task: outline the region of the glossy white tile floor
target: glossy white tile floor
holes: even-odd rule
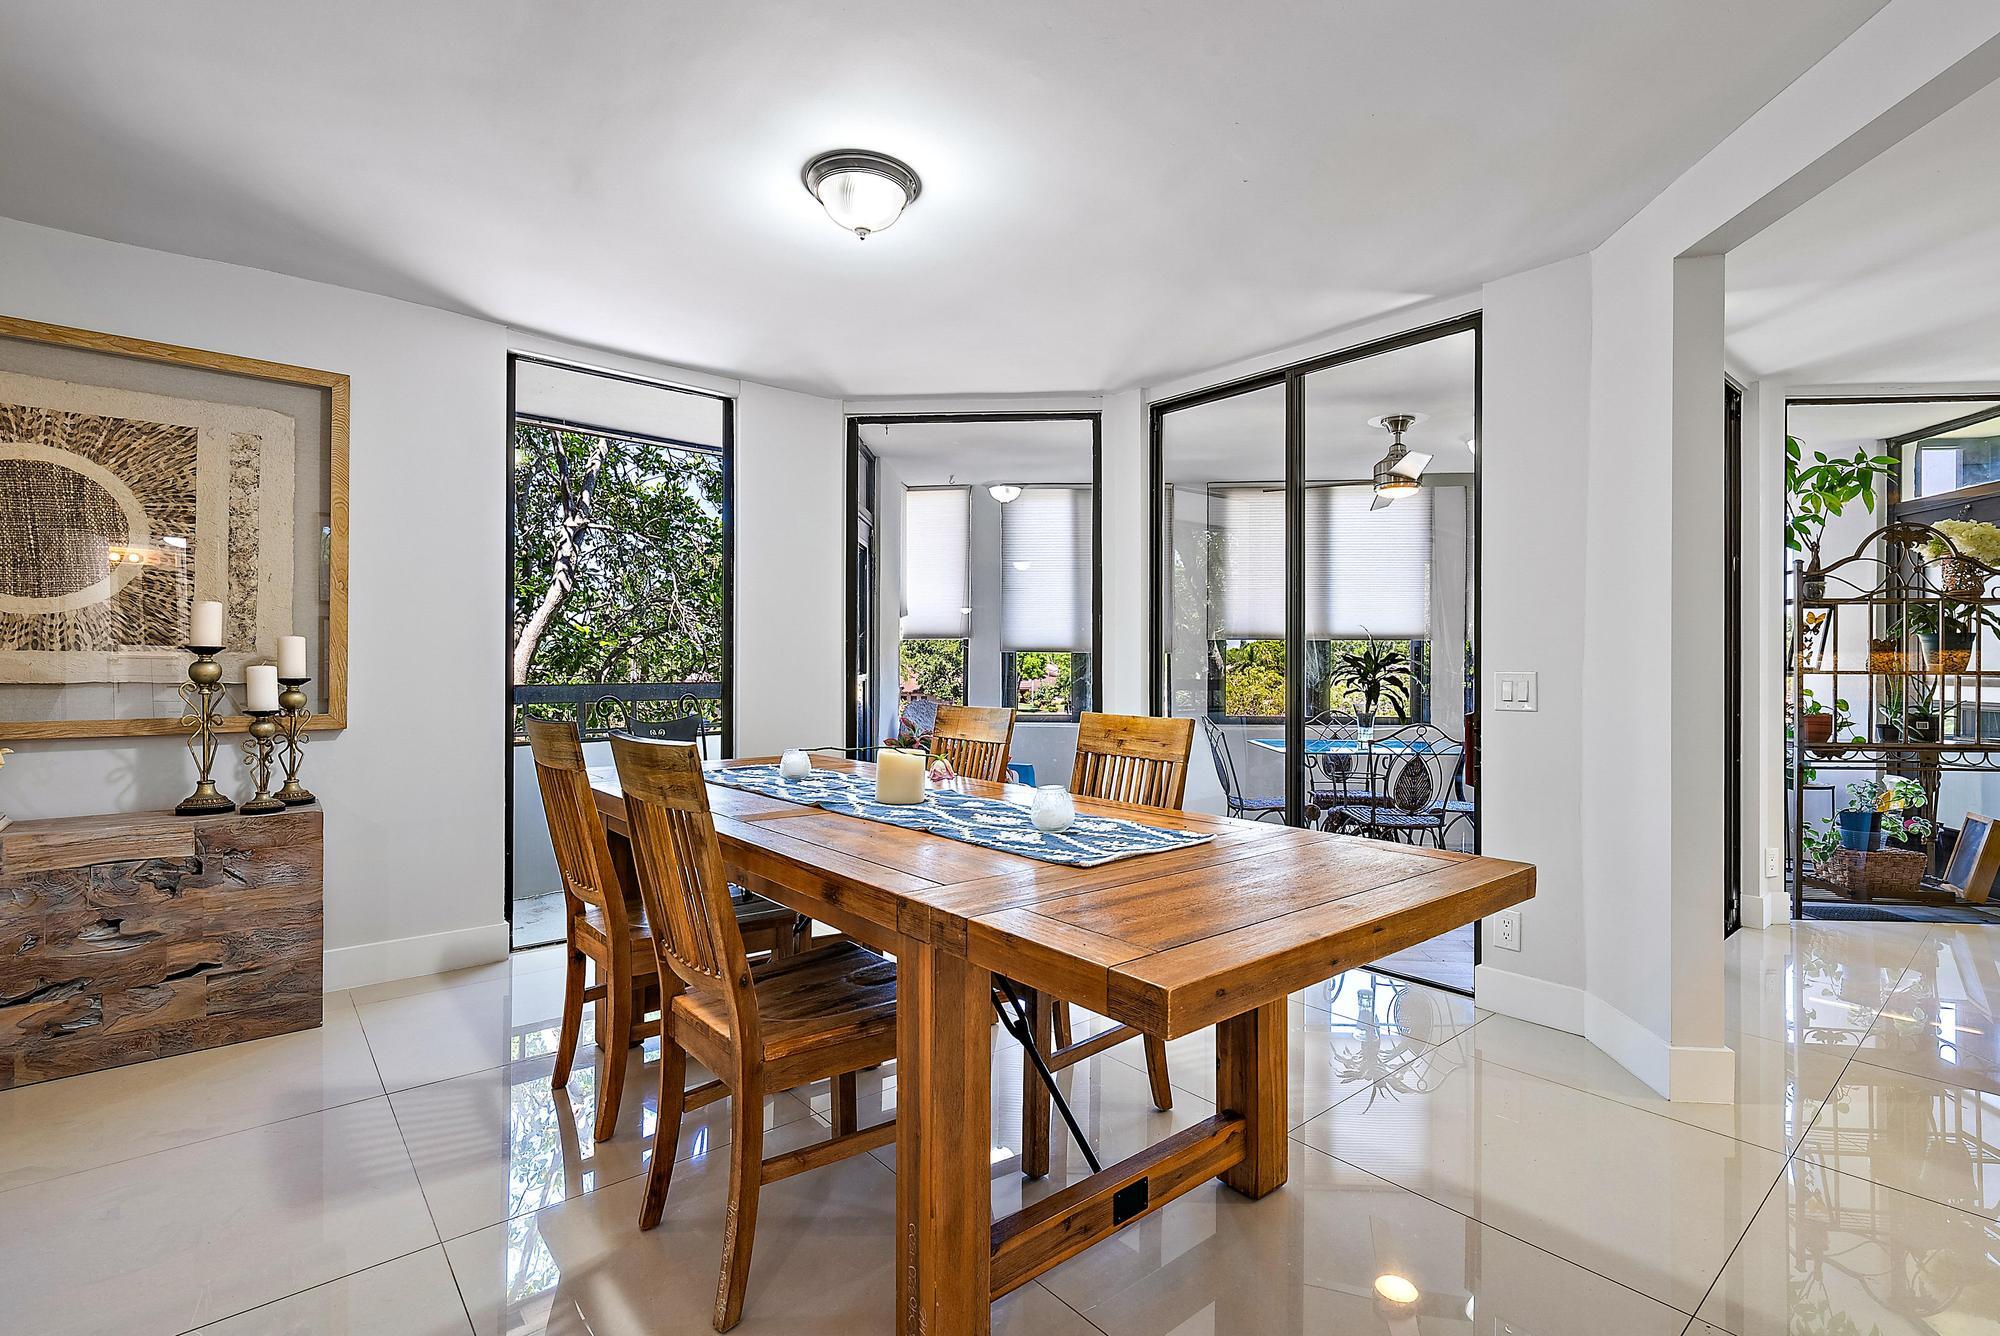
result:
[[[1827,924],[1736,936],[1728,946],[1727,1009],[1741,1095],[1734,1106],[1668,1105],[1585,1041],[1481,1012],[1462,999],[1360,972],[1303,991],[1291,1002],[1291,1183],[1261,1203],[1206,1186],[1009,1297],[996,1309],[995,1330],[1025,1336],[1233,1336],[1237,1333],[1398,1336],[1763,1336],[1767,1333],[1954,1336],[2000,1329],[2000,928]],[[329,997],[321,1030],[0,1094],[0,1276],[11,1333],[367,1333],[377,1336],[707,1332],[726,1178],[727,1106],[690,1116],[663,1226],[642,1236],[634,1225],[655,1111],[652,1064],[635,1070],[614,1140],[587,1143],[595,1075],[587,1049],[564,1096],[547,1087],[560,997],[556,953],[539,951],[498,965]],[[878,1333],[890,1327],[894,1154],[889,1149],[767,1188],[743,1333]],[[1171,1045],[1175,1109],[1152,1109],[1138,1045],[1122,1046],[1065,1074],[1079,1116],[1109,1161],[1209,1113],[1214,1043],[1203,1033]],[[1048,1180],[1018,1177],[1020,1055],[1004,1038],[995,1045],[994,1204],[1003,1213],[1083,1175],[1082,1156],[1059,1140]],[[774,1152],[827,1134],[825,1089],[774,1095],[765,1111]],[[864,1110],[894,1110],[894,1066],[864,1078]]]

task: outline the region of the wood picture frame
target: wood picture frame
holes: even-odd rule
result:
[[[307,717],[305,728],[322,731],[343,729],[347,722],[348,575],[349,519],[348,462],[349,378],[346,374],[0,315],[0,339],[187,369],[308,390],[323,396],[319,408],[327,454],[324,461],[323,561],[319,569],[324,620],[315,687],[317,710]],[[101,737],[178,736],[184,732],[177,706],[152,715],[127,717],[30,719],[11,718],[0,702],[0,741]],[[250,720],[238,713],[224,719],[224,731],[244,732]]]
[[[1968,813],[1953,849],[1950,863],[1944,874],[1943,883],[1969,905],[1987,902],[1996,873],[2000,871],[2000,839],[1995,838],[1995,818]]]

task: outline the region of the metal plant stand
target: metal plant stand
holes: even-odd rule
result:
[[[1926,875],[1915,892],[1874,897],[1892,903],[1955,904],[1959,898],[1938,880],[1937,831],[1939,785],[1948,774],[2000,772],[2000,665],[1989,665],[1986,642],[2000,631],[2000,599],[1989,592],[1998,572],[1962,555],[1928,564],[1922,549],[1934,542],[1955,553],[1946,537],[1927,525],[1897,520],[1870,533],[1852,554],[1813,569],[1796,560],[1791,571],[1788,635],[1786,814],[1792,917],[1801,917],[1806,899],[1846,899],[1843,889],[1806,866],[1806,793],[1841,787],[1819,778],[1826,770],[1854,778],[1909,778],[1919,783],[1926,798],[1920,812],[1934,827],[1923,843]],[[1832,728],[1812,722],[1832,715]]]

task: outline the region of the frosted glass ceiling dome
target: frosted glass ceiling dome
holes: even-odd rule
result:
[[[844,149],[822,154],[808,162],[802,172],[802,182],[835,223],[853,232],[861,240],[894,224],[907,206],[921,194],[921,181],[913,170],[897,159],[864,150]]]

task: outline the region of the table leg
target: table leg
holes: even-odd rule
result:
[[[1287,1001],[1283,998],[1227,1020],[1217,1027],[1217,1111],[1237,1114],[1245,1118],[1245,1153],[1243,1159],[1218,1176],[1223,1183],[1250,1198],[1260,1198],[1284,1184],[1288,1174],[1287,1123],[1288,1097]]]
[[[1023,1161],[1022,1171],[1029,1178],[1044,1178],[1050,1170],[1052,1100],[1026,1048],[1021,1054],[1023,1107],[1022,1119]],[[1029,1032],[1045,1056],[1052,1052],[1054,1000],[1047,995],[1025,987],[1020,990],[1028,1015]]]
[[[947,952],[912,940],[898,956],[898,1236],[902,1243],[898,1279],[898,1332],[903,1336],[986,1336],[989,1331],[991,1223],[990,1174],[990,974]]]

